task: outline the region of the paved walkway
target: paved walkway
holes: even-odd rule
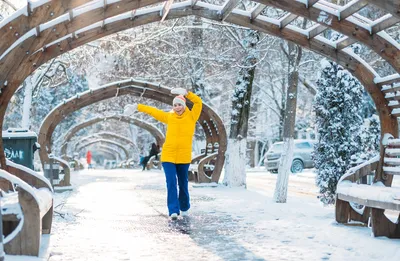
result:
[[[368,228],[362,228],[338,226],[334,221],[333,208],[323,208],[311,193],[289,193],[289,202],[285,204],[274,204],[269,195],[273,193],[268,188],[266,195],[256,190],[265,190],[260,182],[270,182],[261,174],[250,178],[249,184],[258,185],[248,190],[227,188],[190,188],[192,207],[190,217],[171,222],[166,215],[164,176],[162,172],[142,172],[138,170],[86,170],[72,173],[72,181],[76,189],[72,192],[56,194],[55,220],[50,240],[50,261],[105,260],[188,260],[192,261],[203,260],[308,260],[388,260],[392,257],[400,254],[396,249],[400,241],[370,238]]]
[[[79,189],[70,195],[66,193],[58,197],[58,205],[56,211],[63,214],[64,218],[58,217],[53,230],[50,245],[52,252],[51,261],[61,260],[188,260],[194,257],[198,260],[263,260],[239,244],[229,238],[239,232],[240,228],[234,225],[238,222],[228,215],[222,217],[209,213],[196,212],[187,218],[171,222],[166,214],[164,183],[154,183],[155,177],[159,182],[163,177],[163,173],[140,172],[136,170],[124,171],[106,171],[87,171],[74,174]],[[210,201],[215,199],[205,196],[192,196],[192,204]],[[65,202],[62,198],[68,195]]]

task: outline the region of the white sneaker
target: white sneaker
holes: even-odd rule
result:
[[[181,211],[180,213],[182,217],[187,217],[189,215],[188,211]]]
[[[172,213],[174,214],[170,214],[172,215],[170,216],[172,220],[177,220],[178,218],[178,214],[176,213]]]

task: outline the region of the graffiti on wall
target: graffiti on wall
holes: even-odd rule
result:
[[[23,160],[24,158],[24,151],[22,150],[15,150],[11,148],[5,148],[4,150],[6,158],[12,160]]]

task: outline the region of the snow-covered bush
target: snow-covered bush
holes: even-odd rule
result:
[[[363,122],[361,115],[362,97],[362,87],[359,83],[347,70],[333,62],[322,60],[322,72],[317,82],[317,94],[315,100],[314,108],[316,113],[316,122],[318,129],[318,141],[314,149],[314,160],[317,171],[316,183],[319,188],[321,202],[329,204],[334,203],[336,187],[337,183],[340,178],[350,166],[351,156],[360,153],[363,149],[361,143],[360,133]]]

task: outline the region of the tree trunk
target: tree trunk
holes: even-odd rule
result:
[[[255,161],[257,153],[258,153],[256,150],[256,145],[257,141],[256,141],[255,137],[253,138],[248,140],[247,145],[247,153],[248,163],[251,168],[254,168],[256,164],[257,161]]]
[[[30,115],[32,100],[32,89],[33,91],[32,77],[30,76],[28,76],[24,82],[24,100],[23,107],[22,122],[21,126],[25,129],[29,129],[30,127]]]
[[[288,82],[289,86],[287,92],[286,107],[284,121],[283,138],[284,144],[278,170],[278,176],[274,196],[275,203],[285,203],[287,199],[287,194],[289,175],[293,157],[295,120],[296,118],[297,92],[298,83],[299,77],[298,66],[300,62],[302,54],[302,51],[301,47],[289,42],[288,45],[288,49],[287,53],[283,47],[282,48],[288,59]]]
[[[248,30],[243,40],[243,41],[247,46],[247,54],[242,64],[242,67],[239,72],[232,100],[232,113],[229,138],[228,139],[228,146],[226,154],[225,171],[225,175],[223,183],[228,186],[239,187],[246,187],[246,175],[245,171],[246,161],[247,136],[251,97],[256,64],[258,60],[256,56],[256,46],[260,37],[258,32],[252,30]]]

